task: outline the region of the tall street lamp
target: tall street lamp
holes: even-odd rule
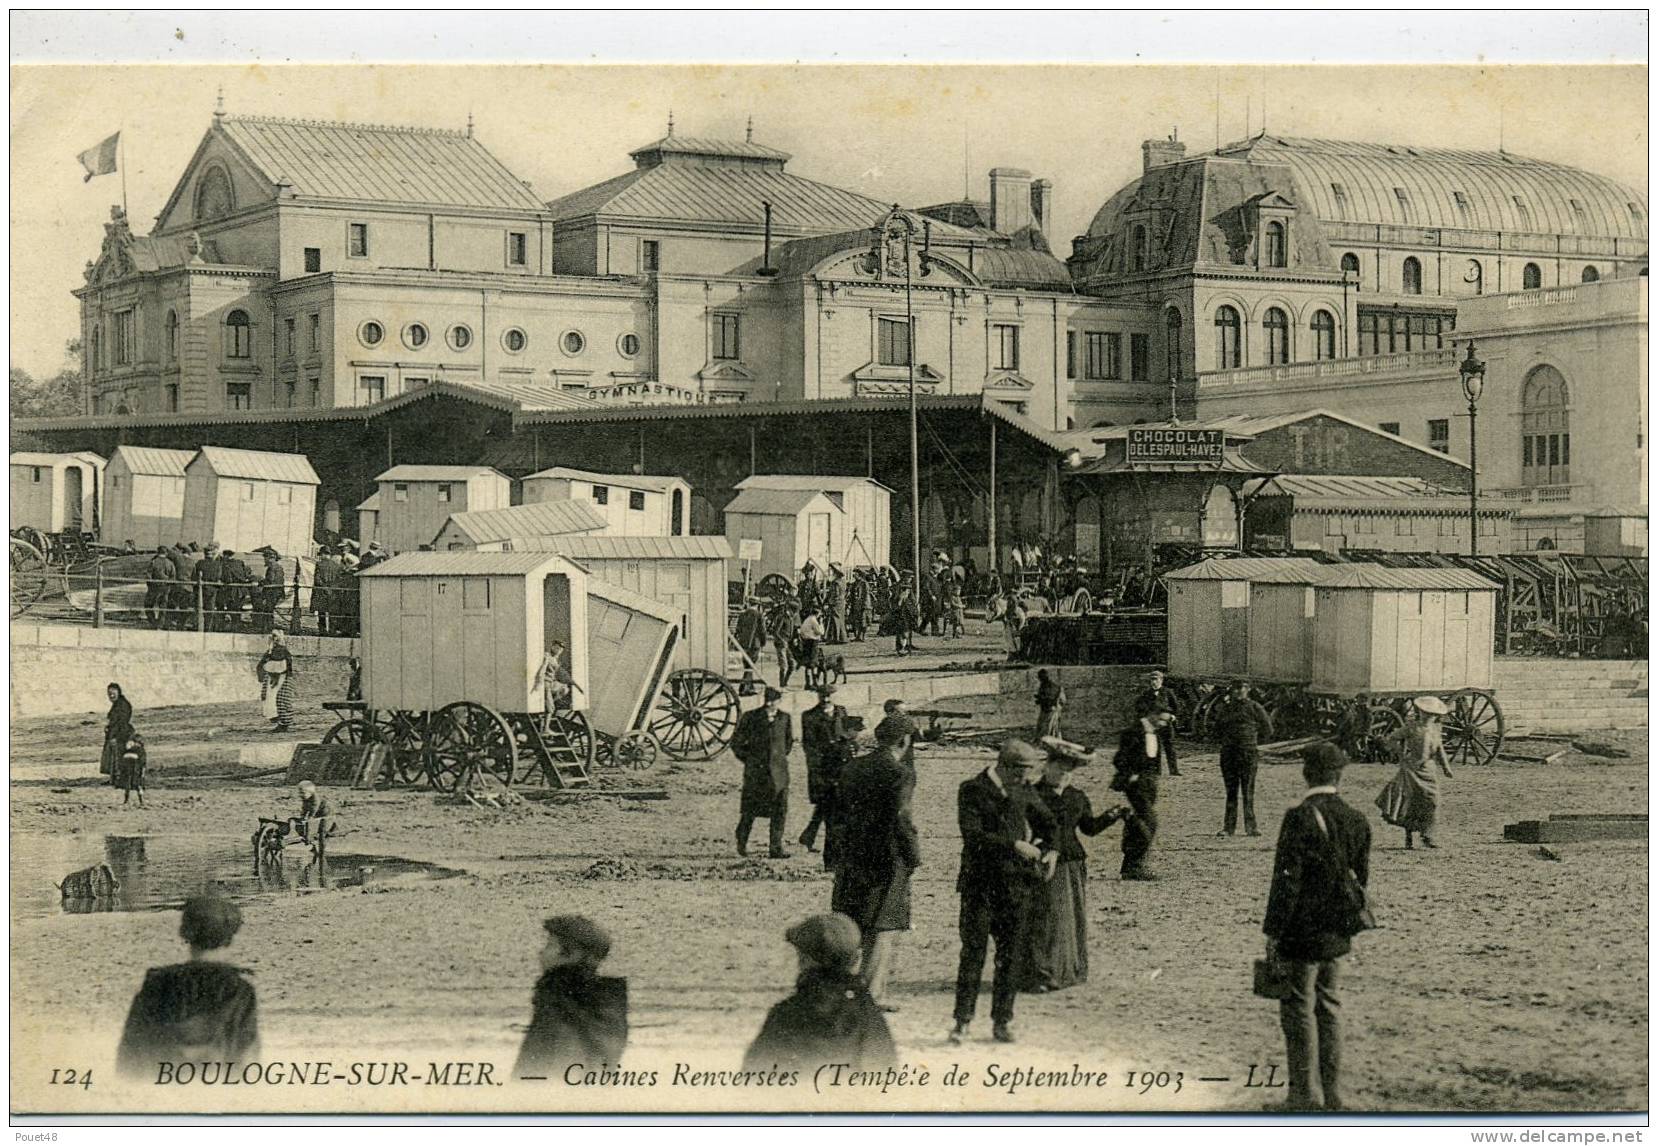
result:
[[[920,590],[919,462],[917,396],[914,358],[916,349],[913,325],[913,280],[911,256],[916,227],[913,220],[895,204],[890,212],[874,229],[875,243],[869,258],[869,271],[879,277],[895,277],[901,272],[904,281],[906,314],[905,326],[910,448],[910,496],[913,587],[918,594]],[[927,249],[925,244],[922,252],[923,274],[926,274]]]
[[[1470,556],[1478,556],[1478,535],[1479,525],[1477,493],[1478,488],[1477,453],[1477,403],[1483,391],[1486,363],[1476,358],[1474,343],[1470,340],[1465,358],[1458,366],[1462,389],[1468,404],[1470,431]]]

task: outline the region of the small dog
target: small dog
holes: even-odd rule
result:
[[[804,665],[805,675],[805,684],[808,689],[815,688],[825,683],[845,683],[848,678],[844,654],[827,655],[820,649],[813,661]]]

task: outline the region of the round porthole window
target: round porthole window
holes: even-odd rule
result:
[[[367,321],[359,328],[359,338],[363,345],[371,347],[378,346],[384,339],[384,330],[382,325],[374,321]]]
[[[427,343],[429,336],[427,328],[419,323],[411,323],[404,329],[404,340],[411,349],[420,349]]]
[[[618,346],[621,354],[627,358],[635,358],[641,349],[641,342],[638,335],[631,333],[626,333],[619,338]]]
[[[502,339],[503,346],[508,351],[514,353],[522,352],[527,347],[527,336],[521,329],[511,328],[504,332]]]
[[[473,337],[470,328],[464,325],[457,325],[450,329],[449,339],[451,345],[456,351],[468,349]]]
[[[585,337],[578,331],[572,330],[566,332],[561,336],[560,343],[562,350],[568,355],[578,355],[585,349]]]

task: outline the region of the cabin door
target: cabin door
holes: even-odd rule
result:
[[[807,519],[807,555],[810,560],[815,560],[826,571],[831,561],[830,550],[830,518],[828,514],[810,513]]]
[[[64,492],[65,506],[64,529],[80,532],[84,529],[83,516],[83,472],[80,467],[72,465],[64,468]]]

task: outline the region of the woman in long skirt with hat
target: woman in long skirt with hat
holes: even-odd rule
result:
[[[1434,838],[1439,798],[1435,764],[1447,779],[1452,777],[1442,739],[1442,718],[1450,712],[1444,701],[1434,696],[1419,696],[1412,703],[1412,712],[1399,739],[1402,747],[1401,768],[1375,800],[1385,822],[1405,829],[1405,848],[1414,849],[1413,836],[1420,833],[1424,847],[1437,848]]]
[[[1043,778],[1034,789],[1057,820],[1058,828],[1054,838],[1058,857],[1052,874],[1034,898],[1016,962],[1020,990],[1040,993],[1058,990],[1086,981],[1088,974],[1087,925],[1087,854],[1078,833],[1094,836],[1130,814],[1126,806],[1114,806],[1095,815],[1088,795],[1070,782],[1073,771],[1094,761],[1094,753],[1085,746],[1054,737],[1043,737],[1041,744],[1048,754]]]

